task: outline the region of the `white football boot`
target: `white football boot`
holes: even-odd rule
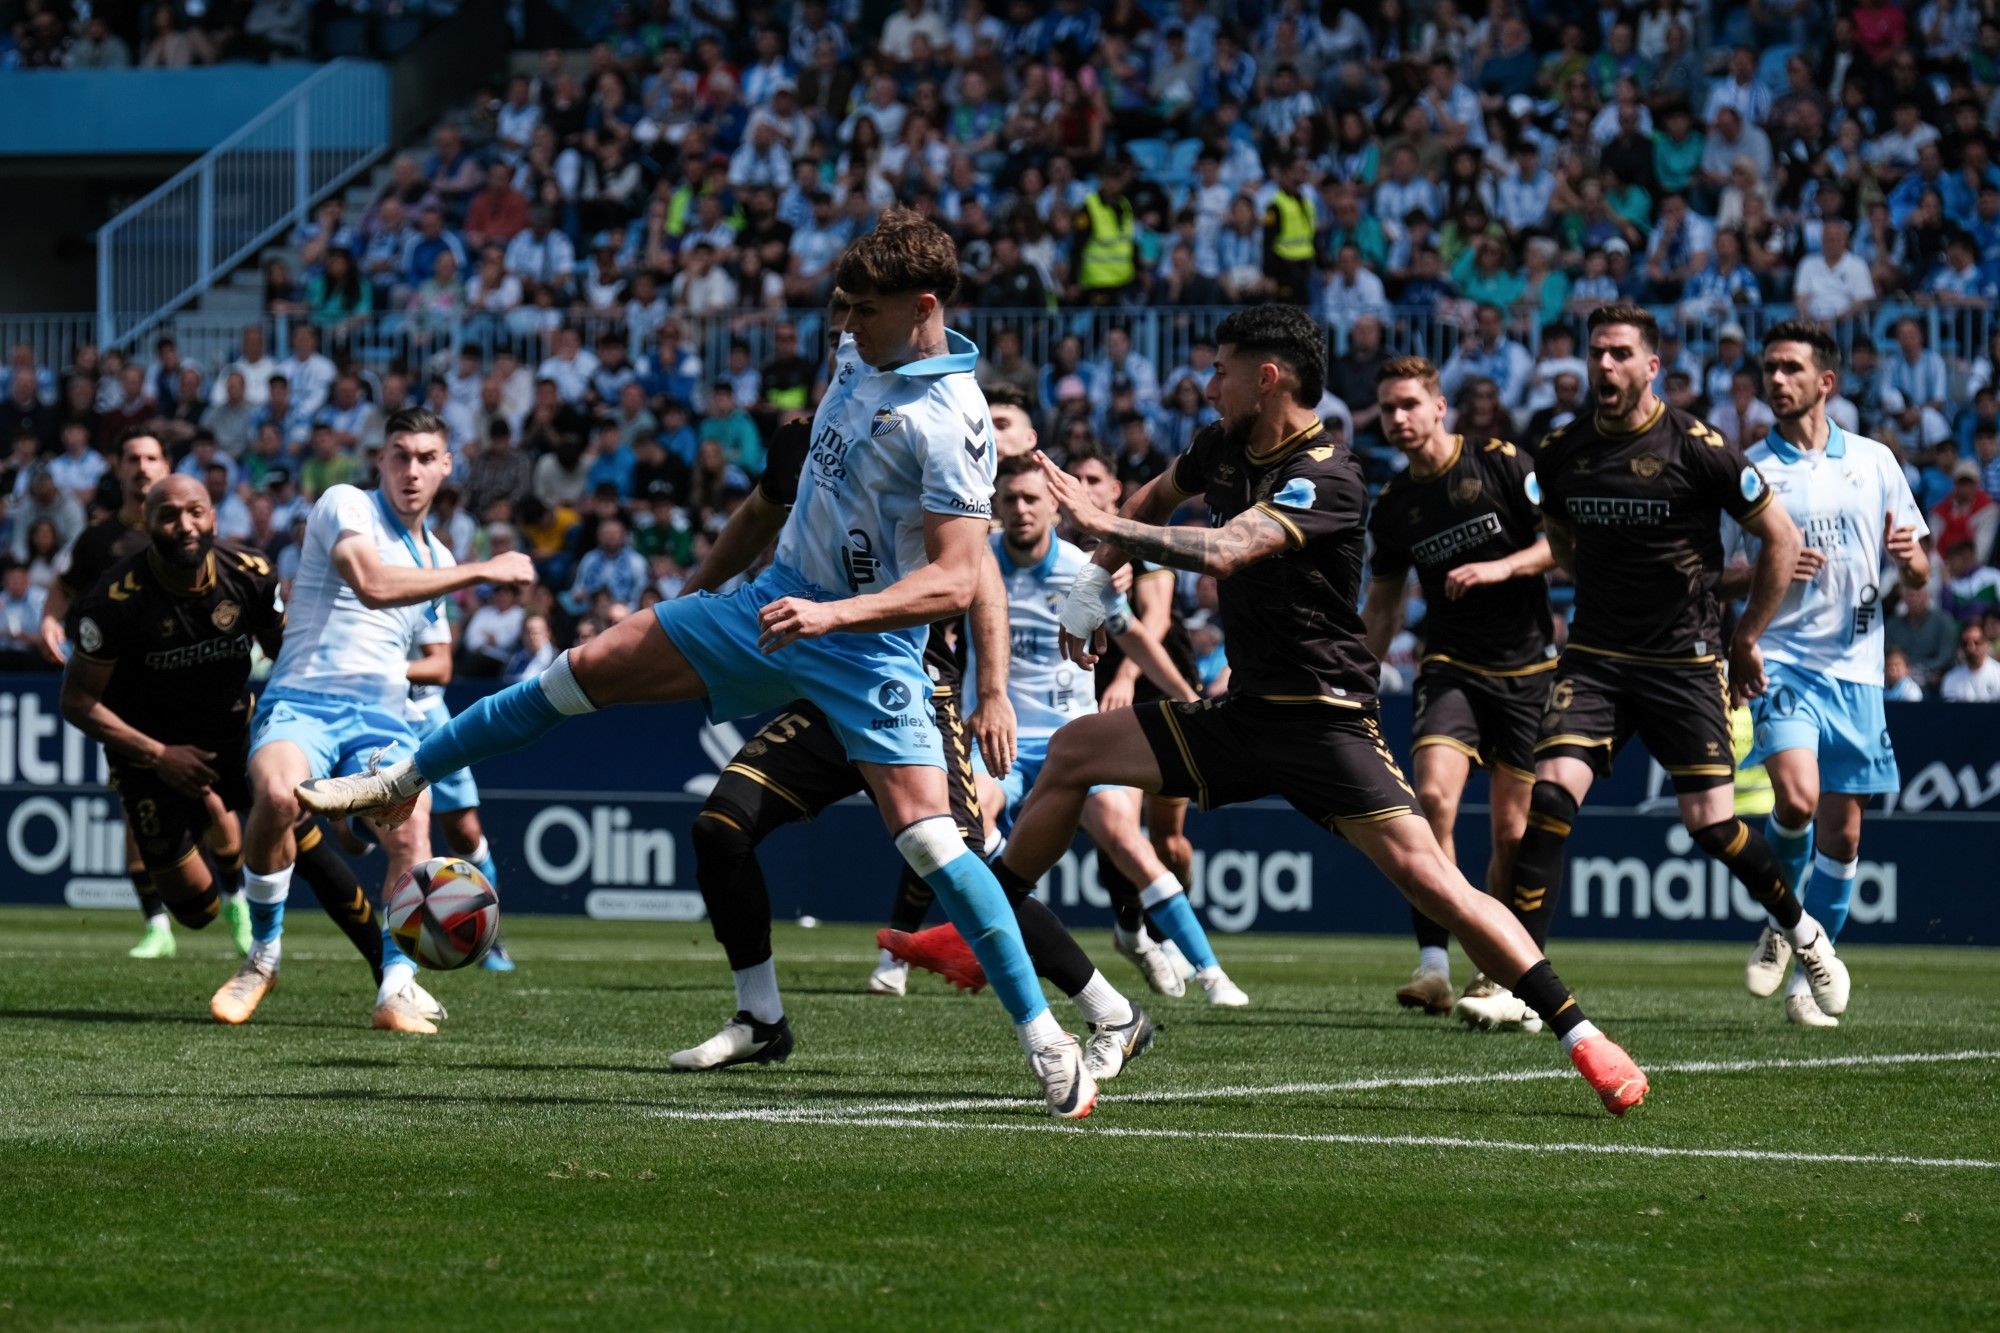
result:
[[[1747,988],[1754,997],[1765,998],[1775,994],[1783,980],[1793,955],[1793,946],[1783,932],[1767,923],[1752,949],[1746,968],[1745,978]]]

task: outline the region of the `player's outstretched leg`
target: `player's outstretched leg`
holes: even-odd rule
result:
[[[1564,1051],[1613,1115],[1622,1115],[1642,1103],[1649,1088],[1645,1075],[1624,1051],[1587,1020],[1576,1000],[1507,909],[1470,883],[1443,855],[1425,822],[1411,815],[1378,822],[1343,824],[1342,833],[1380,868],[1409,900],[1455,935],[1475,963],[1545,1021],[1562,1042]]]

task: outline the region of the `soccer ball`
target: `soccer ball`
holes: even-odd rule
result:
[[[499,907],[495,889],[475,865],[457,857],[430,858],[405,871],[393,887],[388,901],[388,930],[399,948],[426,969],[449,970],[472,965],[484,957],[499,936]]]

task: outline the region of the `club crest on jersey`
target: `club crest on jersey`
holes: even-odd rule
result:
[[[1652,455],[1642,455],[1632,459],[1630,465],[1632,472],[1642,479],[1651,480],[1660,476],[1664,466],[1662,460]]]
[[[1739,485],[1742,496],[1747,501],[1754,501],[1765,495],[1768,489],[1767,484],[1755,467],[1746,465],[1739,474]]]
[[[237,623],[241,613],[240,604],[225,599],[217,604],[211,614],[211,620],[217,630],[227,632]]]
[[[1453,503],[1461,507],[1468,507],[1478,502],[1483,490],[1482,482],[1476,477],[1465,477],[1455,484],[1452,494]]]
[[[904,418],[886,405],[876,411],[871,421],[870,430],[870,438],[880,438],[903,424]]]
[[[1314,487],[1307,479],[1295,477],[1286,482],[1273,496],[1274,502],[1279,505],[1296,509],[1307,510],[1312,508],[1315,497]]]

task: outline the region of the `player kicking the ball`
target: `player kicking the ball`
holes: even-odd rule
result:
[[[994,462],[990,420],[973,376],[977,347],[944,326],[944,305],[958,285],[957,254],[947,233],[907,209],[892,208],[839,258],[835,274],[858,359],[844,363],[816,412],[807,468],[770,566],[737,592],[665,601],[560,656],[543,674],[482,700],[424,742],[415,757],[356,777],[307,783],[299,797],[321,813],[370,813],[401,819],[431,781],[547,734],[566,717],[615,704],[705,698],[713,718],[735,718],[805,697],[819,707],[866,778],[902,856],[931,886],[974,950],[1012,1020],[1053,1113],[1069,1119],[1089,1114],[1098,1095],[1077,1040],[1058,1027],[1043,998],[1006,894],[955,828],[949,810],[941,740],[928,705],[930,683],[922,661],[927,626],[970,607],[985,561]],[[746,1049],[758,1040],[749,1015],[738,1013],[718,1036]],[[738,977],[738,995],[776,992],[775,969],[768,960],[753,978]]]
[[[1863,810],[1869,795],[1898,791],[1901,784],[1883,708],[1883,569],[1892,560],[1903,587],[1923,587],[1931,569],[1923,541],[1930,532],[1896,458],[1883,443],[1843,431],[1826,418],[1825,403],[1837,391],[1841,352],[1832,336],[1814,323],[1787,320],[1766,331],[1762,358],[1767,397],[1778,420],[1768,437],[1747,453],[1804,537],[1792,581],[1762,640],[1768,684],[1754,702],[1755,740],[1743,766],[1765,765],[1777,802],[1764,827],[1787,882],[1831,940],[1839,937],[1856,879]],[[1746,970],[1749,989],[1760,998],[1775,993],[1793,956],[1792,939],[1774,925],[1765,926]],[[1784,1006],[1788,1020],[1811,1028],[1839,1025],[1814,999],[1807,967],[1794,973]],[[1751,566],[1733,566],[1723,578],[1725,592],[1749,592]],[[1754,556],[1758,543],[1736,528],[1737,545]]]
[[[1506,908],[1472,886],[1441,851],[1380,735],[1376,696],[1378,664],[1366,649],[1358,611],[1365,488],[1353,453],[1330,438],[1313,411],[1324,389],[1325,332],[1297,307],[1264,305],[1232,313],[1217,329],[1218,359],[1207,393],[1223,419],[1200,432],[1172,469],[1136,493],[1121,516],[1097,507],[1079,484],[1043,459],[1055,496],[1077,527],[1105,539],[1063,605],[1064,646],[1086,661],[1102,627],[1113,566],[1132,556],[1216,576],[1231,671],[1230,692],[1221,699],[1120,710],[1077,720],[1055,734],[1040,782],[1022,811],[996,874],[1015,885],[1031,885],[1067,848],[1090,786],[1107,782],[1190,796],[1206,808],[1274,795],[1363,851],[1414,904],[1457,936],[1476,965],[1528,1001],[1556,1031],[1573,1062],[1612,1113],[1621,1115],[1644,1100],[1648,1083],[1636,1063],[1594,1026]],[[1159,527],[1185,499],[1199,495],[1211,511],[1210,527]]]
[[[1800,533],[1744,452],[1707,425],[1656,398],[1658,331],[1652,315],[1639,306],[1602,306],[1589,316],[1589,362],[1597,409],[1548,435],[1535,469],[1544,519],[1555,555],[1576,580],[1576,614],[1543,714],[1528,821],[1510,876],[1513,907],[1538,941],[1544,942],[1560,891],[1566,839],[1592,781],[1608,774],[1618,750],[1636,733],[1674,781],[1683,823],[1703,851],[1726,866],[1790,938],[1820,1009],[1836,1015],[1846,1007],[1850,981],[1824,929],[1800,907],[1768,842],[1734,813],[1730,695],[1757,697],[1767,688],[1759,638],[1780,606],[1799,560]],[[1760,543],[1748,599],[1723,662],[1717,586],[1724,566],[1720,519],[1725,513]],[[1462,997],[1454,1011],[1473,1027],[1507,1026],[1518,1019],[1514,996]]]
[[[253,800],[246,836],[245,883],[256,938],[251,955],[211,1001],[211,1013],[223,1023],[246,1023],[276,983],[281,955],[283,916],[297,851],[293,834],[298,784],[310,778],[355,772],[385,757],[406,761],[417,741],[406,714],[410,651],[439,615],[436,600],[479,583],[529,584],[535,578],[531,560],[516,552],[461,567],[424,526],[432,501],[451,468],[445,423],[426,409],[405,409],[388,418],[381,456],[381,487],[372,493],[345,484],[328,488],[312,509],[288,609],[288,632],[253,721],[249,770]],[[415,981],[415,967],[383,929],[381,974],[371,1021],[376,1029],[432,1035],[444,1011]],[[428,800],[415,792],[395,818],[377,821],[386,859],[385,894],[405,869],[430,856]]]
[[[1484,887],[1500,898],[1527,819],[1539,718],[1556,657],[1544,574],[1554,563],[1540,529],[1532,462],[1515,445],[1495,439],[1472,446],[1443,427],[1448,406],[1436,367],[1424,357],[1390,359],[1376,374],[1383,434],[1409,459],[1409,467],[1382,488],[1369,519],[1373,576],[1362,615],[1371,652],[1382,659],[1401,622],[1407,577],[1414,566],[1425,602],[1424,651],[1415,685],[1412,760],[1419,803],[1446,858],[1456,862],[1454,832],[1460,799],[1476,763],[1489,768],[1492,853]],[[1402,1006],[1445,1015],[1454,1006],[1445,929],[1412,907],[1420,965],[1395,997]],[[1496,984],[1480,973],[1468,984],[1467,995],[1490,994]],[[1524,1024],[1539,1027],[1540,1019],[1524,1010]]]

